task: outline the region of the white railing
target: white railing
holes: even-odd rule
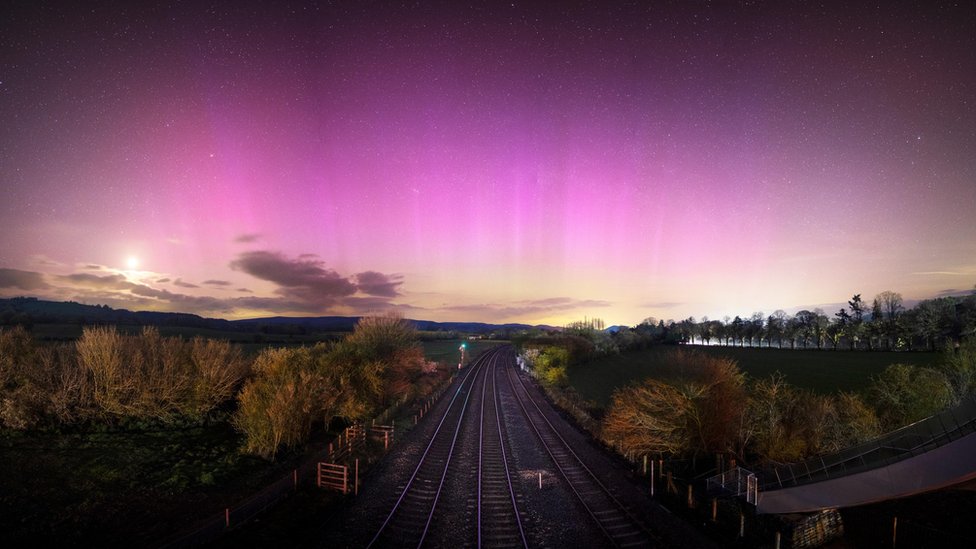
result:
[[[745,497],[747,502],[755,505],[758,500],[758,480],[755,474],[750,471],[739,467],[727,471],[711,477],[707,479],[707,489],[709,493],[721,493],[737,497]]]

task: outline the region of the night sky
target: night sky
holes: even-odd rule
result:
[[[28,295],[139,309],[182,311],[229,318],[294,314],[358,314],[396,308],[409,318],[562,323],[588,316],[631,325],[649,316],[676,319],[823,306],[892,289],[910,300],[968,291],[976,281],[976,14],[971,3],[916,2],[853,7],[848,3],[748,2],[535,3],[384,2],[168,2],[142,7],[82,2],[6,1],[0,9],[0,296]]]

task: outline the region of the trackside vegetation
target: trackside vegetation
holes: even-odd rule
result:
[[[694,458],[716,454],[726,454],[746,463],[795,461],[849,447],[952,406],[976,390],[976,342],[969,338],[941,353],[926,353],[919,364],[897,363],[867,371],[855,391],[819,386],[816,391],[788,383],[786,376],[776,371],[757,377],[746,375],[734,359],[723,355],[721,348],[675,345],[674,331],[659,323],[661,330],[630,330],[625,339],[597,328],[595,321],[572,324],[563,335],[520,341],[522,358],[556,401],[575,414],[580,423],[621,453],[632,458],[647,455]],[[609,399],[602,404],[586,401],[579,392],[590,393],[580,380],[613,387],[614,379],[619,380]],[[803,350],[795,352],[835,357],[884,356],[876,353]],[[778,353],[783,359],[795,351],[772,349],[728,349],[743,353]],[[624,357],[652,357],[653,365],[645,368]],[[634,377],[630,370],[644,371],[643,377]],[[924,355],[888,354],[895,357]]]
[[[27,331],[19,326],[0,332],[0,428],[23,431],[40,428],[107,429],[183,428],[228,420],[244,436],[243,451],[273,460],[279,450],[304,444],[315,423],[326,426],[335,418],[350,422],[363,419],[395,401],[429,393],[445,372],[426,359],[413,326],[398,316],[363,317],[353,332],[342,340],[306,347],[266,348],[253,357],[244,356],[238,347],[226,341],[197,338],[162,337],[156,327],[146,327],[138,335],[126,335],[111,327],[85,327],[80,338],[73,343],[36,345]]]

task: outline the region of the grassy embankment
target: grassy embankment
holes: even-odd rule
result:
[[[879,374],[890,364],[903,363],[921,366],[932,365],[942,360],[942,354],[923,352],[880,352],[738,348],[715,346],[686,346],[712,355],[725,356],[736,360],[749,380],[767,377],[778,371],[784,375],[787,382],[798,387],[825,394],[840,391],[861,391],[869,385],[872,376]],[[644,351],[629,352],[597,359],[570,367],[568,371],[569,384],[578,391],[583,398],[594,402],[601,407],[607,406],[614,390],[649,377],[654,377],[664,357],[673,347],[658,346]]]

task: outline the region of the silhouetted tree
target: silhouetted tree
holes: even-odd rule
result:
[[[766,329],[768,334],[768,338],[770,342],[774,339],[776,339],[778,343],[778,347],[782,349],[782,342],[787,316],[783,310],[777,310],[767,318]]]
[[[864,318],[865,306],[861,298],[860,294],[855,294],[848,303],[850,310],[850,324],[848,330],[848,336],[851,341],[851,350],[856,349],[859,342],[863,335],[864,325]]]

